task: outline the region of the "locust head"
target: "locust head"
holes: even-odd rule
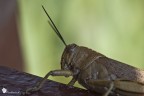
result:
[[[66,70],[71,70],[73,67],[73,62],[72,61],[76,52],[76,50],[78,46],[75,44],[71,44],[66,46],[62,55],[61,62],[61,69]]]

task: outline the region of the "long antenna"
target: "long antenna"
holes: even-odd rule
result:
[[[45,9],[43,5],[42,6],[42,7],[48,18],[49,19],[48,22],[57,35],[64,44],[66,47],[67,45],[64,40],[59,31],[54,23]]]

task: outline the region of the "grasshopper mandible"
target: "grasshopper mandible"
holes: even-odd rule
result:
[[[139,69],[134,67],[120,62],[109,58],[100,53],[99,53],[88,48],[87,47],[79,46],[75,44],[71,44],[67,45],[64,40],[59,31],[52,20],[47,12],[43,6],[42,7],[44,11],[48,17],[48,22],[54,31],[65,45],[65,48],[61,58],[61,69],[48,72],[44,78],[39,82],[37,83],[35,87],[31,88],[28,88],[25,93],[27,94],[33,91],[36,91],[40,89],[43,85],[49,76],[64,76],[66,77],[73,76],[72,80],[68,83],[68,85],[73,86],[76,81],[80,82],[78,83],[80,84],[89,90],[104,94],[103,95],[103,96],[107,96],[110,94],[115,94],[127,96],[143,96],[144,94],[144,70]]]

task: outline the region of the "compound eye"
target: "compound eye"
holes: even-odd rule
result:
[[[72,48],[71,50],[70,48],[70,52],[74,52],[75,48]]]
[[[71,48],[74,49],[76,48],[74,47],[78,46],[76,44],[72,44]]]
[[[73,53],[75,50],[76,46],[72,46],[69,51],[69,53]]]

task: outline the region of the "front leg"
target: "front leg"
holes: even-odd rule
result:
[[[38,91],[43,85],[46,81],[47,79],[50,75],[53,76],[73,76],[73,73],[71,71],[67,70],[55,70],[51,71],[45,75],[45,77],[39,82],[37,82],[35,86],[31,88],[29,88],[22,94],[26,95],[24,94],[30,94],[31,92]]]
[[[68,84],[69,86],[73,86],[77,80],[77,78],[73,77],[72,79]]]
[[[68,83],[69,86],[73,86],[77,80],[78,78],[78,74],[79,76],[80,70],[78,68],[74,68],[72,72],[73,72],[73,76],[72,80]]]

